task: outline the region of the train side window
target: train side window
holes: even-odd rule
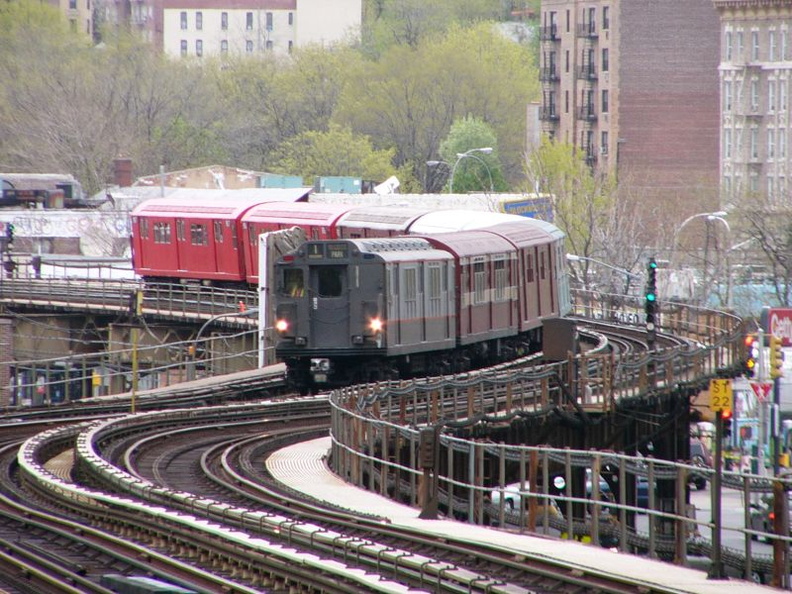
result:
[[[148,220],[144,218],[139,219],[139,224],[140,234],[142,238],[148,240],[149,236],[149,231]]]
[[[525,278],[526,282],[530,283],[534,282],[534,270],[533,255],[528,253],[526,260]]]
[[[192,245],[208,245],[208,240],[206,226],[199,224],[191,224],[190,229],[191,237],[191,241]]]
[[[340,266],[322,266],[317,269],[318,291],[320,297],[339,297],[342,293],[343,284],[342,275],[345,268]]]
[[[494,298],[497,301],[501,301],[505,299],[507,282],[507,276],[506,259],[499,259],[494,262],[494,275],[495,279]]]
[[[304,279],[303,270],[299,269],[285,269],[283,272],[283,294],[293,297],[302,297],[304,294]]]
[[[215,242],[222,243],[224,239],[223,234],[223,229],[221,221],[214,221],[214,230]]]
[[[428,267],[428,284],[427,288],[428,310],[428,315],[433,316],[437,316],[441,315],[442,311],[441,295],[442,277],[440,263],[430,263]]]
[[[171,244],[171,227],[169,223],[163,222],[159,222],[154,224],[154,243],[161,244]]]
[[[473,266],[474,296],[474,303],[478,304],[486,302],[485,296],[486,292],[486,277],[485,262],[475,262]]]
[[[176,222],[176,232],[178,241],[185,241],[185,225],[183,219],[178,219]]]

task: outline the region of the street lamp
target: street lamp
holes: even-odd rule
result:
[[[449,183],[449,193],[453,193],[453,185],[455,173],[458,166],[461,161],[466,158],[474,158],[483,164],[488,173],[490,184],[490,192],[494,191],[494,186],[490,168],[485,161],[473,153],[478,152],[484,154],[490,154],[494,151],[492,147],[483,147],[481,148],[474,148],[462,153],[457,153],[457,158],[452,168]]]
[[[702,280],[703,292],[706,293],[706,286],[708,281],[709,253],[709,238],[710,240],[709,225],[711,221],[719,221],[723,223],[730,236],[731,230],[729,224],[724,217],[729,214],[725,211],[716,211],[714,212],[708,212],[698,213],[690,216],[681,223],[675,232],[672,247],[672,256],[671,261],[675,260],[676,251],[680,234],[686,225],[692,221],[699,218],[704,218],[706,222],[706,233],[704,251],[704,277]],[[729,299],[728,295],[730,291],[730,278],[727,282],[727,303]],[[701,300],[706,300],[706,294],[703,294]]]
[[[641,280],[642,276],[631,272],[623,268],[617,267],[595,258],[591,257],[580,256],[569,253],[566,256],[567,261],[572,262],[589,261],[626,275],[625,295],[629,292],[630,279],[632,278]]]

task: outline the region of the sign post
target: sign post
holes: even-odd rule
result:
[[[715,470],[712,483],[712,520],[713,524],[712,537],[712,551],[711,564],[708,574],[708,579],[728,579],[722,557],[721,543],[722,513],[721,495],[722,489],[722,458],[723,418],[724,413],[731,415],[733,404],[733,388],[732,379],[710,379],[709,391],[710,399],[710,410],[716,413],[715,459],[714,460]]]

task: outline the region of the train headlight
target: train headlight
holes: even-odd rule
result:
[[[285,333],[289,328],[289,324],[287,320],[283,319],[280,319],[275,322],[275,328],[278,332],[283,333]]]
[[[384,324],[380,318],[372,318],[369,323],[369,328],[372,332],[377,333],[381,332],[383,328]]]

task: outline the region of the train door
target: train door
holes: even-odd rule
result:
[[[310,335],[314,343],[332,348],[337,347],[347,347],[350,339],[350,308],[346,265],[321,265],[309,267]]]

